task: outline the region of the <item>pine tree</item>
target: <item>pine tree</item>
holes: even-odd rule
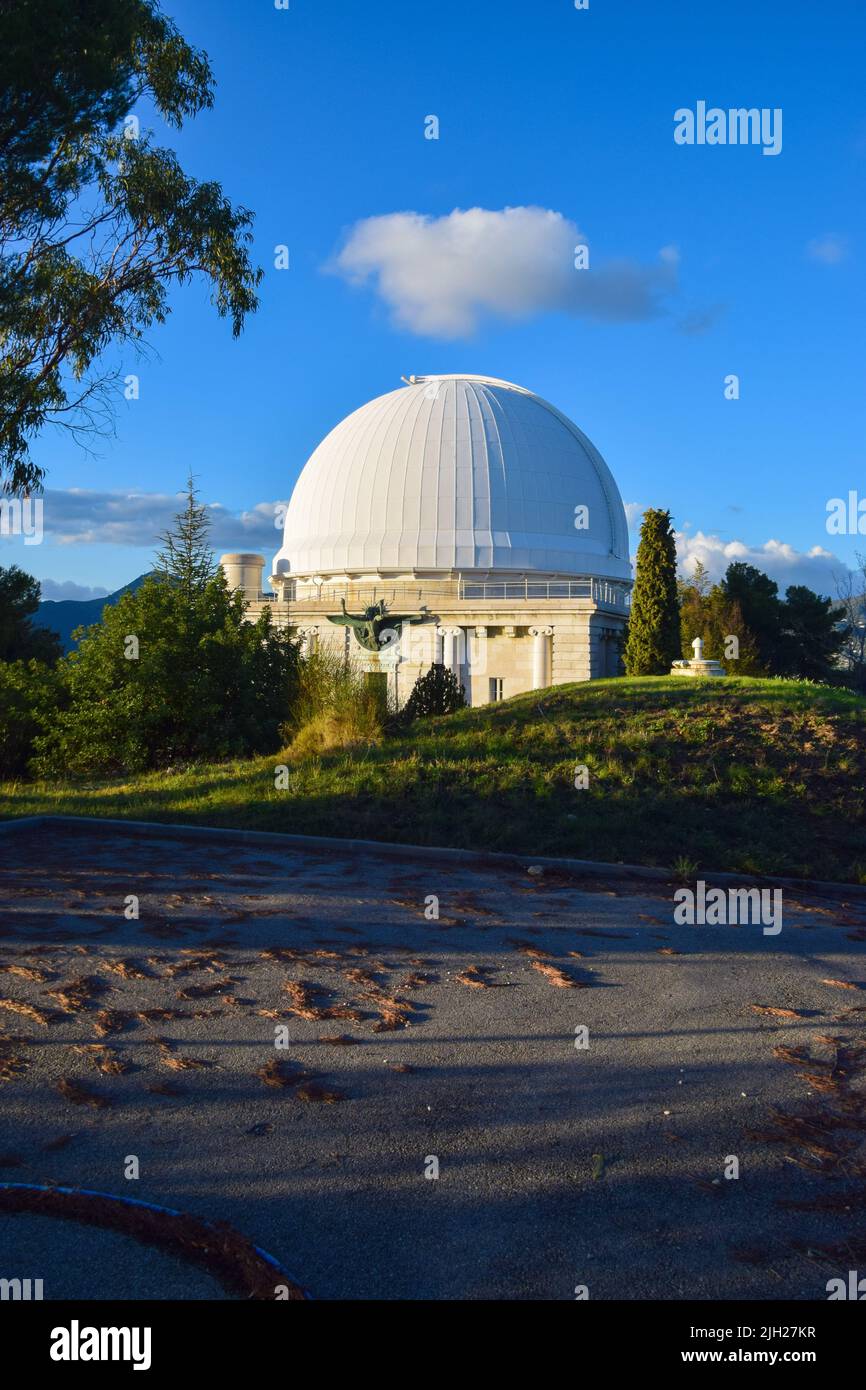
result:
[[[837,666],[839,654],[845,639],[844,629],[841,625],[845,612],[843,607],[801,585],[787,587],[785,601],[782,607],[782,632],[775,664],[781,673],[824,682],[831,678]]]
[[[689,582],[689,586],[695,590],[701,597],[705,597],[709,592],[711,588],[711,581],[709,571],[707,567],[700,559],[696,559]]]
[[[163,548],[158,554],[155,567],[158,577],[173,583],[181,588],[189,601],[202,590],[217,571],[208,539],[211,523],[205,506],[199,503],[194,477],[190,471],[188,476],[185,509],[176,515],[173,528],[160,536]]]
[[[715,657],[719,654],[710,650],[710,616],[712,609],[710,581],[708,571],[701,561],[697,561],[691,577],[678,579],[677,592],[680,620],[681,651],[687,655],[691,655],[691,643],[696,635],[705,639],[705,655]]]
[[[729,565],[720,586],[728,600],[737,604],[743,620],[757,645],[761,671],[779,675],[779,658],[782,635],[783,606],[778,597],[778,584],[755,566],[739,561]]]
[[[624,659],[627,675],[668,674],[673,661],[681,657],[680,622],[677,596],[676,551],[670,511],[649,508],[644,514],[637,556],[636,575]]]

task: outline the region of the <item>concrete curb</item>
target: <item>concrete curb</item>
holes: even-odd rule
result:
[[[482,868],[516,868],[525,873],[530,864],[579,876],[646,880],[671,884],[675,882],[670,869],[567,858],[451,848],[333,837],[309,836],[231,828],[138,821],[113,818],[40,815],[0,821],[0,835],[20,830],[62,828],[75,832],[104,827],[140,838],[164,838],[232,842],[296,852],[355,854],[372,854],[382,858],[410,858]],[[789,888],[797,891],[851,896],[866,899],[866,886],[839,882],[753,875],[746,877],[730,872],[701,871],[704,882],[710,883]]]

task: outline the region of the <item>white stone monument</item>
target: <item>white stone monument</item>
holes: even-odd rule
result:
[[[722,677],[726,674],[719,661],[712,659],[703,659],[703,639],[697,636],[692,643],[694,655],[693,659],[674,661],[671,670],[671,675],[682,675],[705,678],[713,678]]]

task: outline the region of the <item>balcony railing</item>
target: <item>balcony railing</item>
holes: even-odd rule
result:
[[[630,594],[629,585],[590,577],[564,580],[540,580],[525,578],[510,580],[470,580],[461,577],[456,588],[439,584],[389,584],[385,582],[374,584],[322,585],[319,589],[298,595],[288,588],[287,600],[304,608],[337,613],[344,598],[349,611],[371,606],[383,599],[389,609],[407,608],[414,611],[423,607],[431,611],[455,603],[518,602],[583,599],[624,612],[629,608]]]
[[[512,599],[521,601],[563,599],[590,599],[597,603],[624,608],[628,606],[629,590],[626,585],[589,577],[578,579],[544,581],[528,579],[497,581],[484,581],[460,580],[460,598],[466,600],[507,600]]]

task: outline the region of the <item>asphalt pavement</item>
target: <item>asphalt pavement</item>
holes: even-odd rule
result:
[[[571,1299],[584,1287],[591,1299],[825,1299],[827,1279],[847,1275],[855,1242],[866,1240],[862,1195],[866,1166],[866,901],[853,895],[784,890],[782,932],[767,936],[760,926],[675,926],[674,884],[485,867],[136,836],[94,824],[91,830],[45,828],[4,837],[0,891],[0,1181],[83,1186],[226,1221],[284,1264],[316,1299]],[[209,1275],[126,1236],[30,1215],[0,1216],[0,1277],[43,1278],[45,1298],[227,1297]]]

